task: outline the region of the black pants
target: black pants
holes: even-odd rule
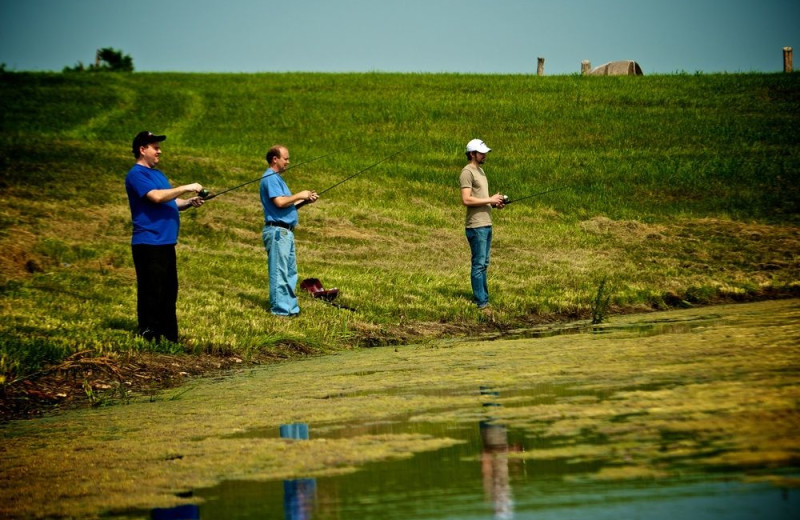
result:
[[[175,245],[162,246],[142,245],[133,245],[132,250],[137,279],[137,309],[139,334],[149,340],[153,339],[158,340],[163,338],[173,342],[177,342],[178,334],[176,311],[178,284]]]

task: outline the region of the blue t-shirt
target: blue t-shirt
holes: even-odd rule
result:
[[[265,222],[280,222],[295,228],[298,223],[298,215],[296,207],[293,204],[286,208],[278,208],[270,199],[281,196],[291,196],[292,194],[282,177],[269,167],[260,181],[260,195],[263,208]]]
[[[132,245],[173,245],[177,243],[180,222],[179,209],[175,200],[163,203],[152,203],[146,196],[148,192],[158,189],[170,189],[171,185],[165,175],[158,170],[136,164],[129,171],[125,180],[126,191],[128,196],[133,226]]]

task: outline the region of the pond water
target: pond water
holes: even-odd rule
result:
[[[452,447],[417,454],[409,458],[367,464],[358,471],[339,476],[262,482],[250,481],[225,481],[215,487],[195,490],[189,495],[203,500],[201,504],[153,510],[150,517],[157,520],[196,519],[276,519],[295,520],[326,519],[404,520],[419,519],[455,520],[484,519],[655,519],[672,520],[676,518],[697,520],[744,519],[800,519],[800,489],[774,487],[771,483],[744,483],[732,474],[699,473],[666,480],[641,480],[601,483],[581,480],[581,476],[601,469],[601,462],[540,461],[515,458],[513,454],[543,448],[543,441],[531,438],[525,431],[509,428],[492,417],[492,412],[502,405],[491,400],[499,393],[483,386],[475,391],[490,398],[484,402],[485,417],[476,424],[409,422],[405,418],[372,424],[331,424],[318,427],[321,436],[332,439],[369,434],[375,435],[409,433],[455,438],[463,442]],[[282,425],[277,431],[248,432],[248,436],[293,438],[299,443],[314,436],[314,428],[304,423]],[[542,394],[552,396],[552,387]]]
[[[484,345],[473,350],[476,373],[492,371],[501,358],[512,376],[497,386],[456,384],[445,388],[409,382],[378,386],[372,391],[346,391],[325,396],[334,399],[424,396],[430,408],[373,419],[369,415],[340,422],[298,422],[231,433],[230,439],[289,439],[289,443],[411,435],[458,441],[445,447],[362,464],[343,474],[275,480],[224,480],[217,486],[190,490],[184,495],[196,504],[149,511],[152,519],[360,519],[402,520],[421,519],[662,519],[667,520],[800,519],[797,463],[756,466],[747,463],[747,449],[733,449],[731,437],[706,432],[731,427],[725,424],[747,400],[736,387],[729,392],[726,386],[752,378],[753,399],[768,399],[786,385],[782,376],[797,369],[780,359],[767,364],[780,378],[770,383],[762,369],[736,360],[739,351],[727,346],[757,336],[758,322],[779,341],[796,332],[796,305],[789,314],[774,315],[774,323],[758,314],[724,318],[713,312],[678,314],[616,324],[567,326],[515,331],[475,338]],[[560,383],[557,373],[547,381],[531,381],[513,370],[515,355],[521,368],[532,362],[521,360],[541,345],[506,341],[570,336],[567,345],[586,344],[591,360],[606,348],[612,367],[639,353],[622,345],[647,345],[642,361],[609,376],[603,364],[590,366],[597,379],[575,385],[573,376]],[[641,473],[615,478],[595,478],[608,466],[633,467]],[[722,337],[720,349],[698,351],[693,364],[689,345],[704,345],[709,339]],[[389,372],[353,369],[348,378],[378,378]],[[733,362],[709,379],[703,363]],[[739,453],[732,463],[708,464],[715,454]],[[667,475],[649,471],[661,465],[659,451],[669,460]],[[534,354],[535,363],[551,363],[558,348],[549,354]],[[764,452],[769,427],[754,438]],[[772,439],[792,451],[797,444],[775,435]],[[601,456],[580,456],[597,448],[609,448]],[[451,403],[472,398],[472,406],[457,408]],[[409,374],[418,369],[412,365],[392,369]],[[635,371],[656,369],[661,370],[645,378]],[[773,387],[756,398],[756,388]],[[685,350],[676,356],[669,351],[677,347]],[[701,389],[722,387],[707,395]],[[611,338],[608,344],[589,338]],[[569,370],[588,371],[579,364]],[[522,346],[515,354],[511,345]]]
[[[0,518],[34,518],[362,520],[461,519],[798,519],[800,509],[800,299],[617,317],[603,325],[569,324],[399,347],[362,349],[248,369],[223,377],[202,379],[157,397],[134,399],[124,405],[78,410],[38,421],[11,422],[0,429]]]

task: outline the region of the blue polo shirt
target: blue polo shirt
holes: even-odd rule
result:
[[[170,189],[171,185],[166,177],[161,171],[136,164],[129,171],[125,180],[125,184],[129,202],[133,226],[132,245],[173,245],[177,243],[180,221],[179,210],[175,200],[163,203],[152,203],[146,196],[148,192],[157,189]]]
[[[263,208],[265,222],[279,222],[296,228],[298,222],[298,213],[296,207],[292,205],[286,208],[279,208],[270,200],[279,196],[291,196],[292,194],[282,177],[269,167],[260,181],[260,195]]]

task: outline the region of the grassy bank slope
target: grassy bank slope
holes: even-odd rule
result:
[[[429,336],[587,316],[603,279],[613,312],[793,293],[798,290],[800,238],[800,75],[657,76],[634,78],[357,74],[206,75],[196,74],[7,74],[0,76],[0,369],[7,383],[83,350],[100,355],[160,349],[243,356],[277,355],[397,342]],[[303,209],[297,239],[300,278],[315,277],[342,291],[339,301],[357,312],[338,308],[301,296],[302,316],[290,321],[269,315],[265,254],[260,239],[262,215],[255,183],[183,214],[179,248],[181,346],[153,347],[135,338],[135,278],[129,248],[130,223],[123,178],[133,161],[129,142],[142,128],[169,135],[160,166],[175,185],[197,181],[216,192],[258,177],[265,170],[264,153],[275,142],[289,146],[294,164],[341,148],[346,151],[286,173],[290,188],[320,190],[412,144],[413,148],[330,191],[316,204]],[[490,276],[494,313],[489,319],[471,306],[467,249],[457,183],[466,141],[479,136],[494,149],[485,166],[492,188],[515,198],[557,187],[570,187],[495,212],[495,238]]]

